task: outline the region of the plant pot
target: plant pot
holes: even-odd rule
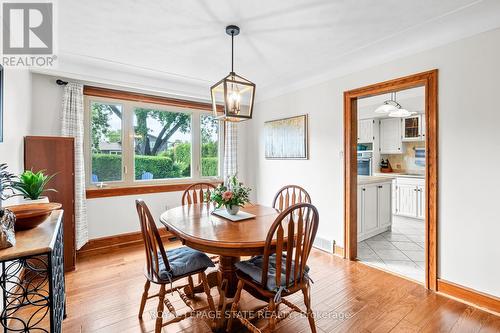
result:
[[[32,204],[45,203],[49,203],[49,200],[47,196],[40,196],[39,199],[33,200],[28,198],[24,198],[19,201],[19,204]]]
[[[236,215],[239,211],[240,207],[238,206],[226,206],[226,208],[227,212],[231,215]]]
[[[15,231],[31,229],[37,226],[46,220],[50,215],[53,210],[59,209],[63,206],[59,203],[40,203],[36,204],[26,204],[4,207],[6,208],[14,213],[16,218],[14,226]]]

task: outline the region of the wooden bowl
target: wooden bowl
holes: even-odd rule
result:
[[[14,227],[16,231],[30,229],[34,228],[46,220],[49,216],[53,210],[59,209],[63,206],[59,203],[35,203],[33,204],[23,204],[14,206],[4,207],[14,213],[16,217],[16,221]]]

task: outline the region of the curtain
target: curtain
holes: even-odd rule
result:
[[[224,166],[223,171],[224,181],[227,182],[228,178],[237,174],[238,170],[237,157],[238,133],[237,123],[231,122],[225,122],[225,131],[224,154]]]
[[[68,83],[65,87],[63,100],[62,133],[63,136],[74,137],[75,145],[75,218],[76,240],[76,248],[79,249],[88,242],[88,228],[86,212],[85,175],[83,144],[84,136],[84,118],[83,95],[83,85],[78,83]]]

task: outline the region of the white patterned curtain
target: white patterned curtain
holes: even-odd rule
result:
[[[75,218],[76,240],[76,248],[79,249],[88,242],[88,227],[86,211],[85,176],[83,144],[84,136],[84,118],[83,95],[83,85],[78,83],[68,83],[65,87],[63,100],[62,133],[63,136],[74,137],[75,145]]]
[[[225,133],[224,156],[224,181],[227,182],[228,178],[237,174],[238,170],[237,157],[238,133],[237,123],[231,122],[225,122]]]

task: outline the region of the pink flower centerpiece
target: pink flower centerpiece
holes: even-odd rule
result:
[[[242,185],[234,175],[228,179],[227,185],[221,184],[213,191],[210,194],[209,200],[215,203],[216,208],[220,208],[224,206],[230,215],[236,215],[238,212],[240,207],[242,207],[249,202],[249,194],[251,189]]]

